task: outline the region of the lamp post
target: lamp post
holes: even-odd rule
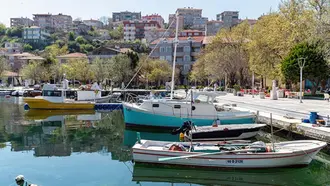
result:
[[[254,75],[254,71],[252,71],[252,98],[254,98],[254,81],[255,79]]]
[[[302,77],[303,69],[305,65],[306,61],[306,58],[298,58],[298,64],[300,68],[300,103],[304,103],[302,101],[302,80],[303,82]]]

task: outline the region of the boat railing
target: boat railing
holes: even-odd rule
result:
[[[133,93],[126,93],[125,95],[124,102],[131,103],[138,103],[139,99],[140,99],[139,96]]]

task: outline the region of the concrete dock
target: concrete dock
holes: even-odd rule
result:
[[[262,99],[258,96],[245,95],[241,97],[235,96],[229,94],[225,96],[221,96],[217,98],[220,104],[228,103],[237,105],[236,110],[245,111],[250,111],[258,114],[258,123],[265,123],[269,125],[272,123],[273,126],[281,130],[285,130],[311,138],[321,140],[330,143],[330,128],[311,124],[302,123],[301,118],[308,119],[311,111],[316,112],[320,115],[320,117],[327,121],[327,116],[330,115],[330,103],[325,100],[303,100],[303,103],[300,103],[299,99],[278,98],[278,100]],[[272,115],[272,122],[270,122],[270,116],[270,112]]]

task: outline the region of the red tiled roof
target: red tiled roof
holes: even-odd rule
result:
[[[19,59],[26,60],[45,60],[45,59],[39,56],[29,56],[27,57],[23,57]]]
[[[8,77],[17,77],[18,75],[19,74],[14,72],[8,71],[4,71],[3,74],[3,76]]]
[[[58,56],[56,57],[63,58],[87,58],[87,55],[82,53],[71,53],[69,54],[64,55],[60,56]]]
[[[195,36],[191,37],[178,37],[179,41],[180,41],[188,40],[188,38],[192,38],[193,41],[197,42],[201,42],[203,41],[205,36]],[[159,39],[158,39],[152,42],[151,44],[156,44],[158,43],[162,40],[164,39],[161,38]],[[176,38],[172,37],[170,38],[166,38],[167,41],[172,41]]]
[[[207,44],[211,43],[215,36],[205,36],[204,41],[203,39],[203,44]]]
[[[203,32],[205,31],[195,30],[183,30],[180,32]]]
[[[9,56],[18,57],[31,57],[36,56],[30,53],[25,52],[23,53],[12,54]]]

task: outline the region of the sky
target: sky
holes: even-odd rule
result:
[[[133,11],[140,12],[141,10],[142,15],[157,13],[163,16],[166,22],[168,22],[168,14],[175,13],[177,8],[190,7],[199,8],[203,9],[203,16],[209,18],[209,20],[216,20],[216,14],[226,11],[240,11],[240,18],[248,18],[255,19],[259,17],[259,16],[272,10],[277,10],[281,0],[0,0],[1,7],[0,16],[0,22],[9,26],[11,17],[27,17],[32,19],[32,14],[37,13],[49,13],[56,14],[61,13],[71,15],[73,19],[77,18],[88,19],[98,19],[103,16],[112,17],[112,12],[125,11]]]

